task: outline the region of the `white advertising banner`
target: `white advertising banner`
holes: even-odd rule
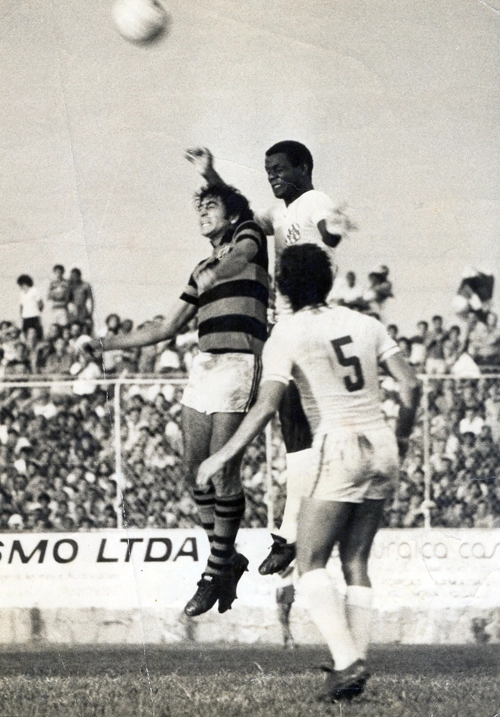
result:
[[[133,530],[74,533],[0,534],[0,608],[96,608],[123,609],[181,607],[192,594],[207,559],[208,543],[202,530]],[[370,573],[375,590],[377,607],[383,611],[420,607],[489,608],[498,607],[500,600],[500,530],[381,530],[376,537],[370,564]],[[242,579],[239,590],[238,608],[245,605],[263,607],[274,603],[274,592],[280,578],[261,578],[256,569],[267,553],[271,541],[267,530],[254,529],[240,531],[237,548],[250,559],[250,571]],[[338,560],[334,555],[329,569],[342,581]]]

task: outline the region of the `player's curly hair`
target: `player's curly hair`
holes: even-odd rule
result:
[[[247,199],[240,191],[230,185],[222,184],[218,184],[205,187],[195,194],[195,205],[198,210],[201,203],[208,198],[216,198],[220,200],[225,207],[226,219],[233,216],[238,217],[239,223],[253,219],[254,215]]]
[[[280,292],[289,299],[294,312],[306,306],[324,304],[333,284],[333,273],[329,257],[321,248],[314,244],[307,243],[288,247],[284,250],[281,257],[279,273],[277,283]]]
[[[297,141],[291,140],[284,140],[275,144],[266,151],[265,156],[269,157],[275,154],[281,153],[285,154],[292,166],[296,167],[303,164],[307,166],[309,175],[312,176],[313,166],[313,158],[309,149],[303,144]]]

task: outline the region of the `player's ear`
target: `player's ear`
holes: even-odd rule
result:
[[[231,215],[229,218],[230,224],[234,227],[237,223],[239,219],[239,216],[237,215]]]

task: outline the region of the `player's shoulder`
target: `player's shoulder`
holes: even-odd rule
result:
[[[333,205],[333,201],[330,196],[321,190],[311,189],[301,195],[298,199],[302,204],[314,207],[318,206]]]
[[[241,239],[247,236],[252,238],[256,238],[260,239],[265,237],[262,227],[255,220],[251,219],[252,220],[246,220],[239,224],[236,228],[234,235],[234,239]]]
[[[371,333],[376,333],[387,332],[384,326],[377,318],[343,306],[335,306],[331,309],[339,323],[346,324],[358,329],[360,331],[365,331]]]

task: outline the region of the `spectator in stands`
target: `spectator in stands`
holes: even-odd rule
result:
[[[411,355],[411,344],[408,338],[404,337],[399,337],[397,341],[399,347],[401,352],[406,359],[409,360]]]
[[[14,378],[17,377],[27,376],[31,373],[29,359],[29,353],[26,344],[21,341],[17,341],[13,347],[14,352],[12,358],[6,362],[4,369],[4,377]]]
[[[51,321],[64,327],[68,322],[68,307],[70,292],[69,282],[64,277],[64,266],[58,264],[53,267],[53,280],[49,283],[48,298],[49,304],[51,308]]]
[[[448,374],[464,350],[464,346],[460,338],[460,327],[454,324],[449,330],[443,342],[444,371]]]
[[[410,364],[414,366],[417,371],[421,371],[425,368],[426,348],[426,344],[428,329],[428,323],[425,321],[421,321],[417,323],[417,334],[410,338],[411,346]]]
[[[67,351],[67,345],[63,338],[60,336],[52,342],[52,351],[47,357],[42,372],[47,375],[58,376],[62,376],[69,375],[71,367],[73,364],[73,355]]]
[[[469,340],[468,349],[469,353],[478,366],[496,368],[500,367],[500,329],[498,326],[498,317],[496,313],[489,311],[486,316],[485,323],[479,322],[474,315],[469,323],[470,327]]]
[[[25,335],[30,327],[35,328],[39,340],[43,340],[43,330],[41,320],[41,316],[44,306],[43,301],[38,291],[34,285],[33,279],[28,274],[23,274],[17,278],[17,283],[21,290],[20,303],[20,310],[22,322],[22,330]]]
[[[445,363],[444,358],[443,345],[445,338],[445,333],[443,327],[443,320],[441,315],[435,315],[432,319],[432,329],[427,335],[425,344],[426,348],[426,352],[425,369],[428,374],[441,374],[445,373]]]
[[[383,312],[387,299],[393,297],[392,284],[389,278],[389,268],[383,264],[374,269],[368,276],[368,286],[364,291],[362,297],[364,301],[368,304],[370,312],[379,316],[383,321]]]
[[[69,308],[71,320],[79,321],[82,325],[86,325],[86,330],[91,336],[93,332],[93,321],[94,301],[92,289],[89,283],[83,280],[80,268],[73,268],[70,273],[69,286]]]
[[[116,373],[117,364],[121,357],[121,352],[117,351],[110,351],[104,353],[102,357],[103,368],[105,373],[112,374]],[[115,313],[113,313],[108,315],[105,322],[106,328],[105,338],[118,335],[121,324],[120,317]]]
[[[356,309],[357,308],[361,308],[362,303],[362,296],[363,292],[361,287],[356,284],[356,274],[352,271],[348,271],[343,279],[339,277],[335,280],[333,288],[332,297],[341,305]]]
[[[398,340],[399,330],[397,325],[393,324],[389,324],[387,327],[387,331],[389,335],[393,340],[397,342]],[[404,340],[408,341],[408,338]]]
[[[466,408],[464,418],[460,421],[459,426],[460,433],[463,435],[471,432],[475,437],[479,435],[484,424],[484,420],[481,415],[472,408]]]

